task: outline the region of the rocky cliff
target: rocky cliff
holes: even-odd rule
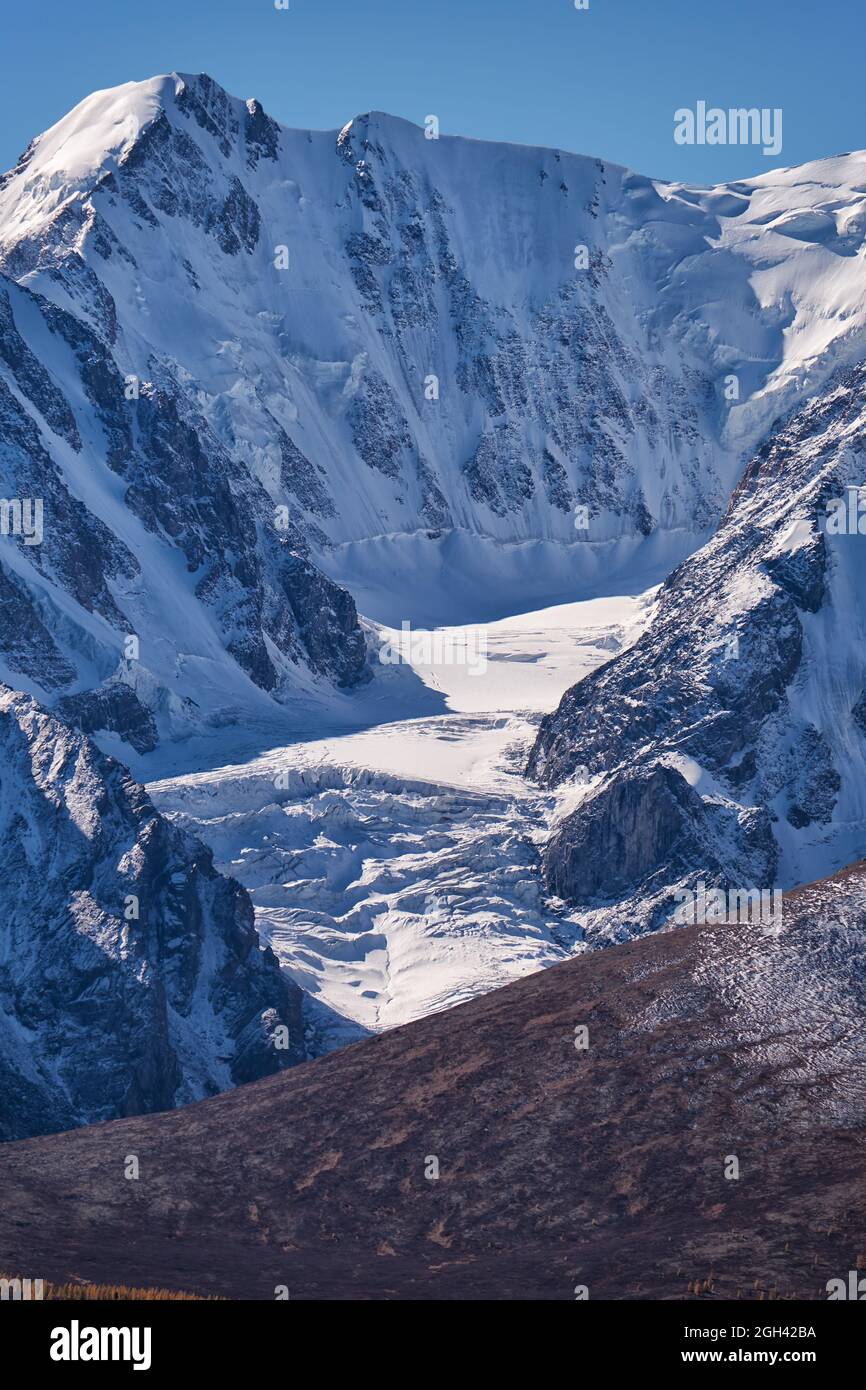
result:
[[[653,622],[635,645],[571,689],[541,726],[527,771],[548,787],[573,782],[581,789],[579,806],[558,828],[545,854],[548,883],[561,897],[600,911],[606,930],[667,920],[674,888],[708,873],[730,886],[786,887],[848,863],[866,848],[862,706],[866,675],[864,605],[866,594],[866,521],[861,515],[864,366],[840,370],[824,392],[784,418],[750,462],[714,539],[673,572],[661,588]]]
[[[299,994],[255,934],[252,906],[240,885],[216,872],[207,848],[163,819],[125,769],[26,697],[3,688],[0,692],[0,902],[0,1138],[7,1139],[177,1106],[294,1064],[304,1055]]]

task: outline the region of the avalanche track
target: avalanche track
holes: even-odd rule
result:
[[[445,700],[446,714],[387,718],[361,732],[341,733],[276,748],[248,761],[149,783],[157,807],[210,844],[219,868],[240,880],[253,898],[259,931],[308,998],[308,1042],[312,1051],[328,1050],[366,1032],[390,1028],[463,1001],[582,950],[580,925],[547,900],[538,868],[539,847],[575,792],[541,792],[520,775],[541,715],[555,705],[564,687],[635,641],[650,614],[651,596],[588,600],[502,620],[486,628],[487,664],[481,673],[456,665],[413,663],[419,708],[426,707],[431,690]],[[370,705],[388,712],[405,683],[406,668],[381,666]],[[390,629],[378,628],[379,641],[394,636]]]

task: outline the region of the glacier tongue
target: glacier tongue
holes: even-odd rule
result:
[[[336,1045],[354,1036],[346,1021],[372,1031],[409,1021],[567,957],[580,946],[580,928],[549,910],[539,871],[540,845],[567,795],[539,792],[519,775],[541,712],[549,706],[568,671],[590,670],[635,639],[649,613],[648,598],[593,600],[492,623],[487,630],[487,671],[474,677],[465,666],[413,663],[422,691],[437,688],[447,699],[448,713],[379,723],[371,729],[276,749],[243,764],[151,783],[148,791],[165,814],[207,841],[221,870],[241,880],[255,904],[257,926],[297,985],[327,1010],[308,1012],[318,1048]]]

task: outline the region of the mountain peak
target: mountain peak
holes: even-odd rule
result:
[[[33,142],[41,171],[61,173],[70,181],[83,182],[104,164],[106,157],[121,158],[143,129],[159,114],[168,96],[176,91],[179,80],[174,73],[93,92]]]
[[[161,118],[185,127],[190,116],[216,141],[224,155],[229,155],[233,140],[250,120],[261,120],[276,129],[257,101],[246,103],[230,95],[207,73],[194,74],[173,72],[91,93],[29,145],[12,170],[0,179],[0,216],[6,240],[15,240],[52,215],[70,198],[85,198],[101,178],[126,160],[148,130]]]

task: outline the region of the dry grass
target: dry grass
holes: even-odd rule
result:
[[[62,1284],[54,1284],[49,1281],[43,1281],[43,1301],[227,1301],[217,1296],[208,1296],[168,1289],[131,1287],[121,1284],[93,1284],[85,1282],[69,1282]],[[0,1275],[0,1279],[14,1280],[18,1276]]]

